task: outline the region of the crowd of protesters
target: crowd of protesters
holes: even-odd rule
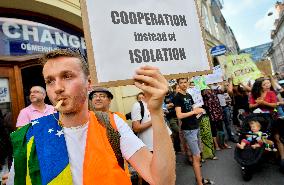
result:
[[[284,90],[279,83],[276,76],[266,76],[247,83],[243,83],[233,84],[234,79],[229,79],[222,82],[211,84],[201,90],[194,83],[192,79],[184,78],[177,79],[174,84],[170,85],[169,90],[165,97],[163,107],[165,123],[167,126],[168,132],[172,139],[175,152],[182,153],[187,156],[188,162],[193,168],[198,185],[207,184],[213,184],[214,182],[202,176],[201,168],[201,162],[208,160],[218,160],[216,153],[226,149],[232,149],[232,144],[239,142],[236,134],[241,127],[243,119],[250,114],[255,113],[261,114],[266,117],[271,121],[272,129],[272,139],[275,144],[279,158],[280,170],[284,174],[284,103],[283,99],[284,95]],[[137,95],[137,101],[133,106],[130,114],[130,118],[132,122],[132,128],[134,132],[144,143],[149,151],[153,153],[153,132],[151,116],[143,91]],[[0,170],[3,170],[5,166],[11,166],[11,151],[3,148],[11,148],[8,133],[10,132],[4,129],[4,117],[0,113],[1,142],[1,146],[6,153],[1,152]],[[35,98],[34,93],[41,95],[41,104],[44,105],[45,90],[41,87],[35,86],[36,92],[31,91],[31,99]],[[100,100],[104,98],[103,94],[94,98],[92,93],[90,100]],[[107,90],[104,89],[97,92],[111,94],[110,101],[114,96]],[[26,116],[22,110],[17,121],[22,117]],[[29,111],[34,115],[35,107]],[[107,110],[109,109],[110,100],[108,101]],[[28,123],[30,120],[23,122]],[[22,126],[17,123],[18,127]],[[99,103],[97,101],[92,103]]]
[[[214,182],[209,179],[203,177],[201,173],[201,161],[205,161],[207,159],[217,160],[215,152],[224,149],[231,149],[232,147],[227,144],[227,140],[237,142],[232,131],[232,118],[231,114],[232,110],[231,105],[232,100],[228,94],[228,84],[223,83],[217,84],[213,84],[210,89],[209,87],[201,91],[191,82],[189,83],[187,78],[181,78],[176,80],[176,83],[171,86],[169,91],[165,98],[163,108],[166,122],[171,130],[174,148],[177,153],[182,152],[187,155],[188,161],[193,167],[196,178],[197,184],[211,184]],[[144,136],[143,140],[151,139],[150,135],[147,136],[143,133],[150,131],[151,125],[150,119],[147,116],[147,107],[142,99],[143,104],[139,103],[139,98],[138,100],[133,106],[132,111],[132,120],[133,130],[137,132],[138,136]],[[140,97],[141,93],[136,96]],[[148,118],[148,122],[144,120]],[[225,138],[225,132],[227,136]],[[224,130],[225,127],[226,133]]]
[[[206,184],[213,183],[208,179],[202,178],[200,167],[200,161],[204,161],[207,159],[217,160],[216,151],[233,148],[227,142],[235,143],[239,142],[236,135],[241,127],[245,117],[253,113],[259,113],[269,118],[272,124],[272,134],[271,138],[274,142],[276,147],[280,166],[280,171],[284,174],[284,119],[283,103],[284,92],[283,88],[279,85],[277,77],[273,76],[266,76],[247,83],[232,84],[234,79],[229,78],[228,80],[222,82],[209,85],[206,89],[200,90],[194,85],[193,81],[186,78],[177,79],[175,83],[170,86],[170,90],[165,99],[165,106],[167,109],[165,112],[165,118],[172,132],[172,137],[175,151],[185,153],[188,157],[188,161],[193,167],[197,181]]]

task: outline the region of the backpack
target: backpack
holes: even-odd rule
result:
[[[138,101],[140,105],[141,113],[141,118],[140,123],[144,117],[144,113],[145,111],[144,106],[142,102],[143,101]],[[131,112],[130,112],[126,114],[125,113],[126,120],[131,120],[132,119],[131,116]]]

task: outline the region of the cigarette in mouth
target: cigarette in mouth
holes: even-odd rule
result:
[[[54,108],[57,110],[58,110],[61,105],[62,105],[63,101],[64,100],[60,100],[60,102],[59,100]]]

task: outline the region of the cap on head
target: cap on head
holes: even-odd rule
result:
[[[94,91],[91,91],[89,95],[89,99],[92,100],[94,93],[98,92],[102,92],[107,94],[108,98],[113,99],[113,96],[111,92],[106,88],[101,87],[97,87],[92,90]]]

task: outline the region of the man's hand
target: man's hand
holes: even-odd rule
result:
[[[172,103],[170,103],[166,105],[168,109],[169,108],[173,108],[174,106],[174,104]]]
[[[144,91],[145,99],[147,103],[147,107],[150,111],[153,133],[153,154],[151,153],[144,147],[137,151],[129,160],[130,163],[136,170],[149,184],[162,185],[166,184],[171,185],[175,184],[176,174],[175,166],[176,162],[175,155],[172,142],[170,137],[164,120],[162,106],[165,96],[168,91],[168,83],[167,81],[156,67],[145,66],[138,69],[134,78],[136,87],[137,87]]]
[[[284,105],[284,102],[283,101],[279,101],[278,103],[277,101],[277,106]]]
[[[160,72],[158,68],[149,66],[145,66],[136,70],[136,74],[134,77],[135,82],[135,86],[142,90],[143,91],[145,95],[145,99],[147,103],[149,111],[154,111],[161,110],[163,101],[165,96],[168,91],[168,85],[167,81],[164,77]]]
[[[193,110],[196,115],[200,114],[205,112],[206,111],[202,108],[197,107],[199,108],[194,108]]]

